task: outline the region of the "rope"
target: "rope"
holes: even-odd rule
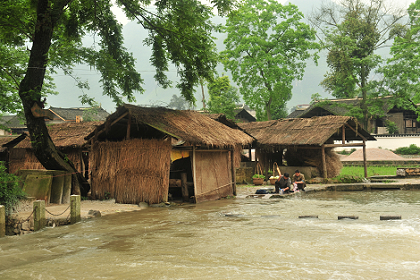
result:
[[[54,214],[49,211],[45,208],[45,211],[51,215],[54,216],[60,216],[64,214],[70,207],[70,204],[62,213],[58,214]]]

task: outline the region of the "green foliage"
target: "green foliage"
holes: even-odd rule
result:
[[[401,147],[396,149],[395,152],[396,154],[407,155],[416,155],[420,154],[420,146],[419,148],[416,144],[412,144],[408,147]]]
[[[208,103],[208,108],[209,112],[214,113],[221,114],[219,113],[225,114],[227,118],[231,119],[235,119],[235,113],[236,103],[240,101],[238,90],[234,87],[230,85],[229,77],[225,76],[221,76],[216,78],[208,84],[208,91],[210,97]]]
[[[401,32],[401,27],[399,23],[404,15],[399,11],[387,9],[385,0],[370,0],[366,2],[358,0],[345,0],[340,2],[343,8],[323,6],[310,19],[311,23],[323,33],[323,45],[328,51],[327,63],[331,71],[327,73],[321,85],[333,95],[338,98],[350,98],[361,97],[359,108],[355,108],[351,114],[359,119],[366,129],[370,118],[383,111],[378,98],[385,91],[379,91],[377,82],[370,79],[371,72],[378,68],[382,60],[375,52],[389,40]]]
[[[25,198],[26,195],[19,186],[18,183],[19,177],[15,176],[16,175],[6,173],[6,169],[3,163],[0,161],[0,205],[4,205],[6,209],[6,215],[10,214],[13,206],[15,206],[19,201],[19,199]]]
[[[252,178],[260,178],[265,179],[265,176],[261,174],[254,174]]]
[[[356,148],[352,148],[350,151],[344,150],[339,151],[336,153],[343,155],[349,155],[353,153],[355,150],[356,152]]]
[[[400,133],[398,131],[398,126],[395,124],[396,123],[388,120],[387,119],[385,123],[387,131],[390,134],[396,134]]]
[[[251,108],[256,110],[258,119],[272,119],[273,116],[278,117],[284,114],[286,102],[291,99],[292,82],[297,79],[302,79],[306,65],[306,60],[312,56],[316,61],[317,56],[309,52],[320,47],[315,42],[315,31],[303,22],[303,15],[294,4],[283,5],[273,0],[258,1],[254,0],[245,0],[236,11],[230,14],[224,29],[227,34],[225,42],[226,50],[221,53],[222,61],[226,69],[230,70],[234,80],[239,86],[244,100]]]
[[[90,107],[84,110],[82,115],[83,121],[87,121],[85,122],[92,121],[99,121],[100,119],[99,115],[98,117],[99,108],[100,108],[98,104],[94,103],[95,106]]]
[[[420,20],[418,16],[418,11],[420,8],[420,1],[418,0],[410,5],[408,11],[410,22],[407,28],[401,27],[394,40],[390,53],[393,56],[387,60],[387,64],[377,71],[384,76],[384,80],[378,84],[378,88],[386,94],[393,96],[394,103],[402,108],[415,111],[420,112],[414,105],[420,101],[420,70],[418,62],[420,58],[420,47],[419,43],[420,33]],[[409,102],[410,99],[415,103]]]

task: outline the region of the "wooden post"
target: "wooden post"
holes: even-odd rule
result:
[[[366,152],[366,143],[364,139],[363,142],[363,154],[364,170],[364,175],[366,179],[368,177],[367,172],[367,167]]]
[[[187,173],[181,173],[181,185],[183,201],[185,201],[185,202],[189,201],[189,197],[187,181]]]
[[[342,144],[345,144],[345,125],[343,125],[342,128]]]
[[[0,206],[0,238],[3,237],[5,237],[6,227],[6,219],[5,206],[1,205]]]
[[[193,181],[194,187],[194,201],[196,204],[197,200],[196,199],[197,191],[196,168],[196,148],[197,147],[193,146],[192,164]]]
[[[326,162],[325,151],[325,147],[323,144],[321,147],[322,163],[323,177],[326,178],[327,178],[327,173]]]
[[[45,225],[45,201],[43,200],[37,200],[33,202],[34,216],[34,231],[37,231],[42,229]]]
[[[70,212],[71,216],[70,219],[70,223],[73,224],[79,222],[81,219],[81,196],[79,195],[71,195],[70,200]]]
[[[232,185],[233,195],[235,196],[237,195],[236,184],[236,170],[234,162],[234,150],[231,150],[230,153],[231,162],[232,176]]]
[[[127,129],[126,140],[129,140],[130,139],[131,125],[131,114],[128,114],[128,118]]]

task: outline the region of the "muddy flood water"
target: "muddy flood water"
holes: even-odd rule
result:
[[[369,192],[326,192],[302,194],[280,199],[231,199],[181,207],[153,208],[131,213],[120,213],[86,221],[74,225],[48,229],[28,235],[0,238],[0,279],[251,279],[420,279],[420,191],[374,191]],[[380,215],[402,215],[402,220],[380,221]],[[356,220],[337,220],[338,215],[353,215],[360,217]],[[318,219],[299,219],[299,215],[318,215]]]

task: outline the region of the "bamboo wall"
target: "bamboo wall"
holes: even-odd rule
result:
[[[171,146],[169,141],[150,139],[133,139],[119,142],[98,142],[93,145],[90,157],[90,164],[92,172],[91,177],[91,194],[94,199],[104,199],[108,197],[115,198],[117,203],[136,204],[140,202],[146,202],[150,204],[160,203],[167,200],[169,184],[170,166],[170,154]]]

